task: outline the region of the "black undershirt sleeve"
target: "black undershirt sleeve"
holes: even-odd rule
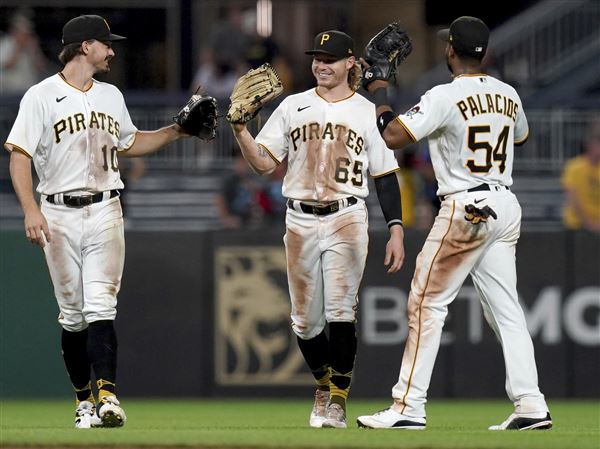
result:
[[[393,172],[384,176],[378,177],[374,179],[379,202],[388,227],[389,228],[395,225],[402,225],[402,217],[401,194],[396,172]]]

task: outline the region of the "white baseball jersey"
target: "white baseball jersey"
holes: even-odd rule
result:
[[[21,101],[18,115],[5,145],[10,152],[9,143],[32,157],[40,181],[36,191],[47,195],[73,191],[87,191],[96,192],[123,188],[116,157],[117,151],[129,148],[134,142],[137,129],[133,124],[126,107],[122,93],[113,85],[93,80],[91,87],[83,91],[69,84],[59,73],[42,81],[28,90]]]
[[[547,406],[537,384],[537,373],[532,342],[528,332],[524,314],[518,302],[515,250],[520,233],[521,208],[516,197],[507,187],[513,183],[511,177],[514,154],[514,143],[527,139],[528,127],[519,97],[512,87],[484,74],[457,76],[451,83],[434,87],[422,97],[420,103],[397,119],[416,141],[428,135],[433,166],[439,185],[438,194],[444,197],[438,214],[417,260],[407,306],[409,330],[398,380],[392,391],[396,410],[408,416],[424,417],[428,390],[449,304],[455,299],[466,277],[470,275],[479,294],[485,317],[502,344],[507,375],[506,391],[518,412],[546,413]],[[494,211],[486,222],[474,223],[469,220],[465,210],[468,206]],[[481,187],[469,192],[472,187]]]
[[[325,202],[337,200],[350,196],[364,198],[368,195],[367,168],[371,176],[378,177],[398,170],[398,166],[392,151],[387,148],[377,129],[375,121],[375,106],[358,93],[337,102],[328,102],[313,89],[287,97],[272,114],[256,138],[256,142],[268,151],[274,159],[281,163],[288,156],[288,170],[283,182],[283,193],[285,197],[307,201]]]
[[[437,193],[441,196],[469,189],[483,183],[508,186],[512,185],[512,169],[514,157],[514,142],[519,143],[525,141],[528,135],[528,125],[519,96],[513,87],[490,76],[482,74],[457,76],[451,83],[436,86],[422,96],[421,101],[406,113],[397,118],[415,141],[428,136],[430,153],[439,188]]]

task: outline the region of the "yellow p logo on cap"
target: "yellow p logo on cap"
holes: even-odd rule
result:
[[[330,35],[328,33],[324,33],[321,38],[320,44],[321,46],[325,43],[324,42],[329,40],[330,39]]]

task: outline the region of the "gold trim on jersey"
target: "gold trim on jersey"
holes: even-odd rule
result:
[[[7,141],[4,144],[5,149],[10,152],[15,151],[15,150],[20,153],[24,154],[26,156],[30,159],[32,159],[32,155],[31,155],[24,149],[18,146]]]
[[[352,97],[356,92],[353,91],[350,95],[344,98],[338,100],[332,101],[330,101],[324,98],[318,91],[316,87],[315,88],[315,93],[322,99],[328,103],[337,103],[348,99]]]
[[[379,174],[370,174],[371,178],[375,179],[378,178],[383,177],[396,172],[398,172],[401,170],[398,166],[398,168],[396,168],[387,172],[386,172]]]
[[[455,79],[462,77],[473,77],[486,76],[490,76],[484,73],[464,73],[466,74],[461,74],[454,76],[454,80]]]
[[[417,140],[416,138],[410,130],[403,122],[400,118],[401,117],[397,116],[396,119],[405,130],[413,141],[413,142],[417,142],[418,138]]]
[[[271,158],[279,165],[283,162],[281,161],[279,161],[265,145],[258,143],[257,144],[258,146],[264,149]]]
[[[121,149],[122,152],[125,152],[131,149],[133,146],[137,138],[137,135],[139,131],[137,131],[134,133],[134,137],[132,141],[128,146]]]
[[[520,140],[516,141],[516,139],[513,144],[518,146],[523,144],[528,140],[529,136],[529,129],[528,129],[526,134],[524,138]]]
[[[58,74],[61,79],[67,84],[71,87],[81,92],[86,92],[90,90],[93,86],[94,84],[94,80],[92,79],[90,80],[90,84],[88,88],[83,89],[83,90],[70,83],[69,82],[62,73],[63,72],[59,72]]]
[[[429,269],[427,275],[427,277],[421,298],[418,307],[418,314],[419,318],[417,332],[417,341],[412,364],[406,387],[405,393],[401,401],[403,405],[402,409],[399,413],[403,413],[407,405],[405,401],[410,389],[417,359],[421,335],[422,323],[422,308],[430,278],[433,266],[440,251],[452,227],[453,218],[455,211],[456,202],[452,201],[452,210],[447,231],[446,232],[441,240],[439,247],[430,263]]]

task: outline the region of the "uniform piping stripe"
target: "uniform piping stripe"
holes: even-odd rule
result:
[[[514,141],[515,146],[516,145],[521,145],[527,141],[529,136],[529,130],[527,130],[527,132],[524,138],[520,139],[522,140]]]
[[[418,140],[409,129],[403,122],[400,118],[399,115],[396,119],[409,135],[409,136],[415,143]]]
[[[318,91],[316,87],[315,89],[315,93],[322,99],[328,103],[335,103],[343,101],[348,99],[352,97],[355,93],[354,91],[348,96],[344,98],[338,100],[332,101],[330,101],[321,96]]]
[[[71,87],[81,92],[86,92],[90,90],[93,86],[94,84],[94,80],[92,79],[89,87],[83,90],[79,88],[68,82],[64,75],[63,76],[62,72],[59,72],[58,74],[63,81]]]
[[[371,177],[375,179],[378,178],[386,176],[393,173],[398,172],[402,169],[398,168],[395,168],[397,169],[390,170],[390,171],[379,174],[372,174]]]
[[[418,310],[419,316],[418,333],[415,353],[405,393],[402,399],[402,403],[404,404],[400,413],[404,413],[406,406],[405,401],[410,389],[418,354],[421,334],[421,328],[422,324],[421,320],[422,314],[422,307],[424,300],[432,269],[437,257],[452,226],[452,222],[455,209],[455,201],[452,202],[452,211],[448,228],[441,241],[440,245],[433,258],[430,264],[425,285]]]
[[[282,162],[278,160],[267,147],[262,144],[258,143],[257,145],[265,150],[268,154],[278,165]]]
[[[136,131],[136,132],[132,141],[127,147],[122,149],[123,152],[125,152],[131,149],[135,143],[135,142],[137,138],[137,133],[140,131]]]
[[[32,160],[32,156],[24,149],[18,146],[9,142],[5,142],[4,146],[6,150],[10,152],[15,150],[18,152],[23,154]],[[11,148],[8,147],[10,146]]]
[[[474,73],[470,74],[461,74],[453,77],[456,79],[462,77],[473,77],[488,76],[487,74],[483,73]]]

